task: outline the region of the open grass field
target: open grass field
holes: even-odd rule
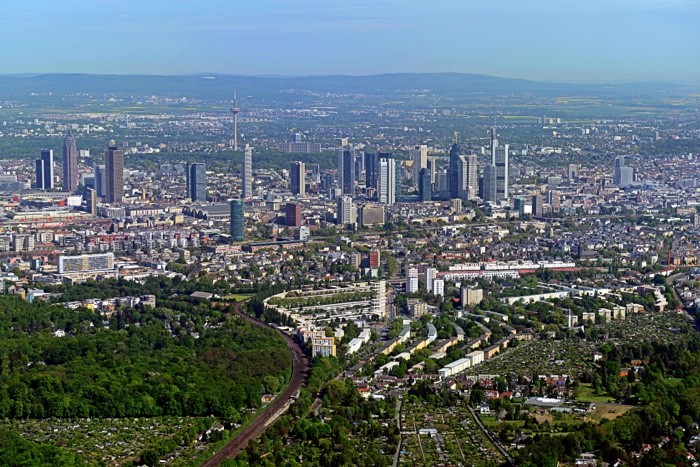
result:
[[[253,297],[253,294],[232,294],[227,296],[223,297],[224,300],[228,300],[232,301],[239,302],[245,301]]]
[[[596,394],[591,384],[585,383],[579,386],[578,399],[579,401],[595,403],[597,404],[604,403],[615,402],[610,396],[604,394],[602,395]]]
[[[618,404],[613,404],[603,403],[601,404],[596,404],[596,408],[590,416],[590,420],[596,422],[600,421],[604,419],[608,420],[612,420],[617,418],[623,415],[630,410],[634,408],[634,406]]]

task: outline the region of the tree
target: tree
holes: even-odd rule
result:
[[[473,388],[470,392],[469,402],[471,406],[476,406],[480,404],[483,402],[485,395],[484,397],[484,392],[482,389],[478,388]]]

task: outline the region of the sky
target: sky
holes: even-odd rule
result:
[[[659,81],[700,84],[700,0],[246,0],[0,0],[0,74],[35,73],[165,74],[220,73],[251,75],[360,75],[402,72],[462,72],[547,81],[588,82]]]

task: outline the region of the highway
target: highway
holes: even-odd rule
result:
[[[202,467],[211,467],[220,465],[224,460],[235,458],[238,453],[247,446],[248,442],[262,435],[270,424],[275,422],[289,407],[293,401],[298,395],[309,369],[309,361],[299,344],[286,334],[274,328],[251,317],[240,310],[240,303],[235,303],[234,312],[243,319],[259,327],[272,329],[280,333],[284,339],[291,354],[293,366],[291,379],[283,391],[240,432],[225,446],[208,460],[202,463]]]

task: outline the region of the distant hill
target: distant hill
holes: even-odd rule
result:
[[[674,94],[688,92],[688,87],[670,83],[590,84],[551,83],[473,74],[447,73],[402,73],[359,76],[336,75],[330,76],[296,76],[292,77],[276,76],[248,76],[213,74],[181,75],[175,76],[141,75],[44,74],[30,75],[0,75],[0,99],[4,97],[50,93],[62,95],[80,93],[126,95],[140,95],[185,96],[203,99],[226,99],[235,90],[241,95],[270,96],[289,89],[309,91],[387,95],[409,91],[424,90],[441,95],[466,96],[477,94],[529,93],[534,95],[571,94],[595,94],[599,95],[661,93]]]

